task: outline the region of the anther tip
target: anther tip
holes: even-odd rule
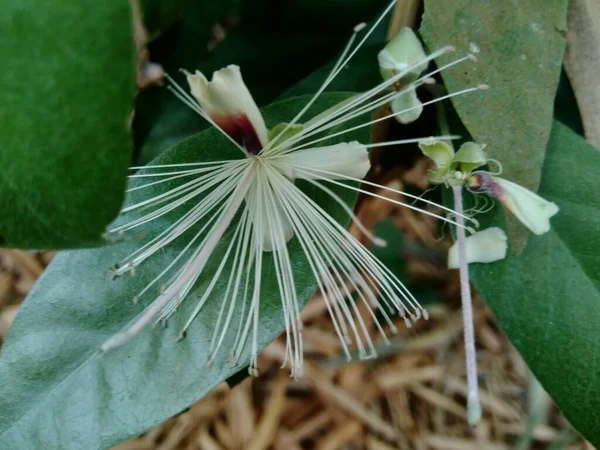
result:
[[[429,320],[429,315],[427,311],[428,310],[423,309],[422,312],[424,320]]]
[[[435,78],[431,77],[425,77],[427,78],[423,78],[422,82],[423,84],[432,85],[436,84],[436,82]]]
[[[473,427],[479,424],[482,416],[482,410],[480,401],[477,393],[469,393],[468,397],[467,408],[467,418],[469,425]]]
[[[486,90],[490,88],[491,87],[487,84],[480,84],[478,87],[478,89],[482,90]]]
[[[383,238],[374,237],[373,242],[374,245],[378,247],[384,248],[387,247],[388,244],[386,240],[382,239]]]
[[[472,53],[468,53],[467,56],[471,61],[476,62],[478,61],[477,57]]]
[[[358,24],[354,27],[354,32],[357,33],[364,29],[367,25],[365,22],[362,22]]]
[[[443,49],[444,52],[453,52],[457,49],[453,46],[449,45],[450,46],[445,46]]]

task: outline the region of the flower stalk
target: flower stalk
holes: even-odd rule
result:
[[[457,234],[460,281],[462,304],[462,310],[467,378],[468,389],[467,406],[467,415],[468,421],[471,426],[477,425],[481,418],[482,412],[479,397],[475,340],[472,300],[469,278],[467,256],[467,248],[466,237],[464,228],[459,226],[456,230]],[[458,224],[464,224],[463,214],[462,185],[452,185],[454,197],[454,207],[458,214],[456,219]]]

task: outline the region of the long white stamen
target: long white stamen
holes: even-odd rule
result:
[[[467,415],[468,421],[471,426],[475,426],[480,421],[482,413],[479,397],[477,371],[474,324],[471,293],[468,270],[466,242],[466,236],[463,228],[457,227],[457,233],[460,275],[460,280],[462,303],[463,324],[468,391],[467,402]],[[462,191],[462,185],[454,185],[453,189],[455,208],[459,214],[463,214]],[[462,216],[457,218],[458,223],[462,222]]]
[[[357,34],[363,29],[365,24],[356,25],[351,36],[340,56],[334,65],[332,69],[324,81],[327,81],[334,78],[337,71],[342,65],[344,60],[356,38]]]
[[[231,272],[236,274],[231,298],[227,315],[218,340],[213,350],[213,355],[218,352],[227,333],[231,322],[237,301],[238,294],[244,272],[244,267],[247,257],[252,258],[251,253],[249,250],[252,227],[247,207],[242,218],[244,222],[242,236],[239,242],[240,246],[239,248],[241,253],[236,255],[233,260],[237,262],[237,269],[235,269]],[[246,281],[246,291],[244,294],[244,299],[246,296],[249,276]],[[243,309],[241,317],[243,317]]]
[[[129,170],[137,170],[160,169],[167,168],[190,167],[212,165],[222,165],[233,162],[235,160],[222,160],[218,161],[198,162],[192,163],[188,163],[166,164],[153,165],[139,166],[133,166],[129,167]],[[157,173],[156,176],[160,176],[161,173]],[[132,177],[135,175],[131,175],[128,177]]]
[[[411,204],[392,199],[369,191],[346,184],[340,182],[317,174],[320,172],[327,173],[327,171],[318,170],[309,168],[304,169],[299,166],[294,166],[294,169],[299,172],[318,177],[323,180],[370,196],[385,200],[387,201],[419,212],[436,218],[443,221],[459,226],[457,222],[429,211],[417,207]],[[401,191],[397,191],[380,185],[374,184],[374,186],[383,188],[387,190],[407,195]],[[425,202],[438,206],[436,203],[427,201]],[[342,177],[354,181],[355,179],[348,177]],[[462,228],[470,229],[463,225]],[[361,182],[365,180],[355,180]],[[426,199],[418,199],[422,201]]]
[[[438,68],[422,76],[398,92],[391,92],[361,107],[345,105],[338,110],[334,111],[329,115],[321,119],[318,124],[315,124],[308,128],[303,130],[285,143],[288,151],[294,150],[293,145],[297,142],[310,136],[324,131],[345,122],[360,116],[381,106],[389,102],[393,99],[409,93],[409,88],[417,88],[424,84],[428,83],[432,76],[467,60],[473,60],[473,56],[469,54],[454,61]],[[396,83],[403,75],[414,67],[430,60],[440,55],[433,54],[420,62],[388,80],[383,82],[377,90],[371,95],[376,95],[389,86]],[[394,113],[397,115],[407,111]],[[332,119],[339,116],[342,116],[335,120]],[[350,114],[350,109],[355,109]],[[441,52],[449,50],[445,48]],[[366,101],[366,97],[361,101]],[[327,126],[323,127],[326,122]]]
[[[294,166],[305,170],[320,173],[327,175],[333,176],[336,178],[341,178],[361,184],[365,184],[380,189],[399,194],[406,197],[411,198],[416,201],[420,201],[427,204],[434,206],[452,214],[456,215],[456,211],[437,203],[415,195],[383,185],[371,182],[342,174],[336,173],[329,171],[303,166]],[[463,219],[471,221],[477,225],[478,225],[477,221],[464,214],[462,214]],[[324,179],[327,177],[319,177]]]
[[[326,79],[318,90],[308,103],[304,107],[281,132],[272,140],[267,145],[263,150],[266,152],[278,141],[280,137],[284,136],[288,129],[297,123],[298,121],[322,93],[343,68],[352,58],[364,43],[395,4],[397,0],[393,0],[386,8],[377,20],[359,43],[346,59],[339,65],[338,69],[334,72]]]
[[[185,183],[177,187],[156,196],[134,204],[127,207],[122,210],[122,213],[124,213],[135,210],[142,207],[159,203],[168,198],[172,198],[175,194],[179,195],[183,192],[197,188],[199,185],[202,193],[206,188],[206,183],[212,183],[216,180],[226,179],[239,173],[248,162],[242,159],[241,164],[233,163],[208,174]]]
[[[388,283],[389,276],[379,271],[368,251],[359,243],[342,227],[303,194],[287,182],[282,181],[277,190],[285,201],[292,224],[296,225],[304,223],[306,228],[294,230],[304,248],[304,235],[308,235],[306,242],[308,247],[305,251],[311,262],[311,256],[322,254],[325,258],[323,265],[330,268],[335,276],[337,284],[331,279],[327,270],[321,276],[328,286],[329,295],[323,296],[326,301],[331,296],[336,299],[334,306],[339,306],[345,296],[353,303],[349,292],[342,286],[343,294],[337,285],[343,285],[340,276],[348,278],[362,300],[366,301],[361,291],[366,291],[374,305],[378,305],[373,295],[369,295],[369,289],[364,282],[364,276],[355,271],[354,265],[340,249],[344,249],[360,266],[367,264],[364,268],[375,281],[383,280],[382,291],[390,294],[392,302],[398,307],[398,311],[402,312],[405,308],[398,302],[397,298],[389,289]],[[398,281],[389,280],[393,282],[407,301],[415,307],[415,319],[421,315],[422,310],[416,302],[404,295],[405,287]],[[342,316],[333,313],[328,305],[333,320],[337,315],[348,320],[351,326],[353,320],[346,309]],[[361,344],[357,334],[357,330],[353,329],[359,345],[359,353],[366,358],[366,353],[360,348]],[[319,210],[322,216],[307,216]],[[273,178],[284,179],[280,174],[274,173]],[[301,202],[288,206],[288,198],[294,202]],[[374,317],[376,326],[383,331]],[[362,290],[357,286],[354,281],[361,284]],[[395,329],[385,314],[387,322]],[[370,306],[366,309],[372,314]],[[357,249],[361,249],[361,253],[357,253]],[[326,219],[329,225],[322,221]],[[360,325],[361,318],[357,317]],[[296,211],[301,212],[299,217]],[[301,217],[306,214],[306,218]],[[339,328],[335,329],[339,333]]]
[[[323,185],[323,184],[311,179],[307,179],[308,182],[318,187],[325,192],[335,200],[346,212],[350,217],[353,222],[364,235],[377,246],[382,247],[386,246],[387,244],[384,240],[373,235],[370,230],[367,229],[359,218],[355,215],[353,211],[342,199],[342,198],[330,189]]]
[[[162,175],[167,176],[173,174],[177,174],[172,176],[148,183],[139,185],[126,190],[127,193],[153,186],[167,182],[177,179],[187,177],[193,175],[197,175],[201,173],[213,171],[215,169],[209,168],[211,169],[201,169],[189,171],[171,172]],[[148,176],[152,177],[153,175],[142,174],[138,176],[131,176],[128,178],[140,178]]]
[[[109,232],[123,232],[154,220],[172,211],[203,192],[209,190],[214,186],[218,186],[203,202],[208,201],[218,195],[224,195],[234,189],[234,184],[238,176],[236,172],[231,172],[230,176],[220,176],[203,184],[198,188],[196,180],[194,185],[190,186],[188,190],[194,189],[194,190],[175,201],[164,206],[146,215],[111,230]],[[141,206],[149,202],[158,202],[157,198],[162,202],[180,194],[168,193],[177,190],[177,189],[168,192],[166,198],[160,195],[152,199],[140,203]],[[135,209],[140,206],[132,205],[134,206],[124,209],[124,212]]]
[[[210,235],[202,249],[189,267],[182,275],[179,280],[167,288],[165,292],[143,312],[141,316],[126,330],[115,335],[110,338],[102,345],[101,350],[106,351],[120,347],[131,341],[139,332],[156,318],[160,312],[178,293],[189,281],[194,275],[200,273],[215,248],[231,222],[235,216],[253,180],[256,169],[255,163],[250,166],[231,199],[227,208],[220,219],[213,227],[210,232]]]
[[[294,147],[292,151],[311,146],[319,142],[363,128],[389,119],[417,108],[426,106],[437,103],[446,99],[472,92],[487,89],[488,85],[481,85],[479,86],[465,89],[454,93],[448,94],[409,108],[405,109],[401,111],[392,113],[384,116],[338,132],[328,135],[322,137],[301,145]],[[321,131],[328,129],[330,127],[326,126]]]
[[[363,94],[348,104],[343,106],[302,131],[286,142],[286,145],[291,146],[296,142],[313,134],[322,131],[321,127],[324,123],[329,122],[336,117],[344,115],[350,110],[355,108],[361,103],[365,101],[369,98],[378,94],[390,86],[395,84],[408,73],[417,67],[434,59],[445,53],[455,50],[451,47],[444,47],[426,58],[411,66],[387,80],[385,80],[379,85]],[[386,95],[382,99],[377,99],[359,109],[352,114],[351,118],[361,115],[380,106],[395,97],[408,93],[408,87],[411,86],[416,88],[422,85],[430,82],[432,76],[467,60],[474,60],[473,55],[469,54],[442,66],[422,76],[399,92],[392,92]],[[345,120],[339,119],[335,121],[335,126]]]
[[[349,102],[338,109],[333,111],[329,114],[308,127],[296,135],[290,140],[275,145],[278,137],[283,135],[283,132],[274,138],[263,150],[261,154],[265,156],[269,155],[275,152],[279,152],[281,148],[288,148],[291,141],[295,142],[314,130],[323,126],[323,124],[335,118],[347,113],[347,112],[393,85],[403,77],[407,75],[411,70],[448,52],[455,49],[452,47],[444,47],[431,54],[419,62],[388,79],[371,89],[358,95]],[[298,115],[297,121],[316,100],[317,97],[313,97],[305,107]],[[289,129],[295,122],[291,121],[284,130]],[[392,93],[394,96],[398,93]]]
[[[397,145],[401,145],[421,142],[424,138],[416,138],[400,140],[382,142],[370,144],[365,145],[366,148],[373,148],[389,146]],[[445,135],[443,136],[436,136],[435,139],[442,141],[450,141],[454,140],[461,139],[461,136],[457,135]]]

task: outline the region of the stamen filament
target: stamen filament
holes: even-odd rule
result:
[[[143,312],[141,316],[126,330],[111,337],[101,346],[101,350],[105,352],[123,346],[129,342],[144,328],[155,319],[169,302],[178,294],[179,290],[185,286],[193,276],[200,273],[215,248],[236,214],[254,178],[257,164],[252,164],[232,196],[226,209],[218,222],[214,225],[204,246],[192,263],[176,282],[167,288],[165,292]]]

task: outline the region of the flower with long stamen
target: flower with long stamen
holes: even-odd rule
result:
[[[450,144],[430,137],[418,144],[422,152],[434,162],[435,168],[430,171],[430,181],[434,184],[444,184],[452,188],[455,208],[458,213],[457,220],[459,226],[456,231],[457,238],[455,243],[448,251],[448,267],[459,269],[461,290],[468,391],[467,417],[470,424],[476,425],[481,417],[481,405],[479,399],[476,356],[471,293],[468,269],[469,263],[489,263],[505,258],[507,249],[507,237],[502,229],[494,227],[478,232],[467,238],[463,228],[463,186],[475,193],[486,193],[497,199],[507,208],[525,225],[536,234],[542,234],[550,230],[549,219],[559,211],[559,207],[516,183],[496,177],[487,171],[477,170],[492,161],[499,162],[488,158],[484,151],[485,146],[472,142],[465,142],[456,153]]]
[[[124,345],[149,324],[168,320],[188,295],[200,277],[209,281],[181,332],[182,337],[194,319],[215,294],[215,286],[220,282],[226,287],[219,299],[219,311],[209,349],[209,362],[222,347],[228,330],[236,331],[231,350],[231,363],[236,363],[250,341],[250,373],[257,373],[259,315],[263,280],[267,275],[275,278],[283,313],[287,338],[286,362],[295,378],[302,374],[302,346],[299,291],[289,248],[291,238],[301,248],[327,308],[346,355],[350,357],[349,345],[354,344],[362,358],[375,357],[375,348],[362,312],[366,311],[385,341],[384,323],[394,333],[393,313],[402,317],[406,325],[427,314],[397,277],[379,261],[324,208],[299,187],[299,181],[332,198],[376,245],[385,244],[367,231],[337,191],[342,188],[388,200],[456,224],[454,220],[414,205],[393,200],[358,186],[370,168],[368,148],[417,142],[421,139],[369,144],[354,141],[325,146],[324,141],[356,129],[367,127],[381,119],[370,120],[343,131],[327,134],[333,128],[369,113],[403,91],[387,93],[388,87],[407,74],[401,72],[362,94],[356,95],[305,123],[301,123],[305,113],[358,50],[351,45],[362,27],[357,27],[350,43],[319,90],[291,121],[269,130],[242,80],[238,66],[229,66],[215,73],[210,81],[201,74],[187,74],[193,97],[173,83],[170,88],[179,98],[212,124],[244,154],[240,159],[172,165],[147,166],[131,178],[149,178],[150,182],[132,187],[136,191],[167,181],[181,180],[181,184],[153,198],[144,199],[127,207],[124,212],[143,212],[141,216],[111,230],[116,233],[129,231],[190,204],[189,209],[113,269],[116,276],[131,272],[160,249],[178,239],[190,239],[177,257],[135,297],[137,301],[152,287],[160,283],[161,293],[127,330],[110,338],[101,348],[106,351]],[[229,237],[215,270],[206,270],[207,262],[227,231]],[[421,66],[451,49],[445,48],[414,63]],[[433,202],[402,192],[407,197],[428,204]],[[369,185],[391,192],[401,192],[365,181]],[[445,97],[477,91],[478,86]],[[372,27],[357,44],[361,46],[372,32]],[[441,209],[456,216],[456,212],[438,205]],[[440,68],[413,83],[420,83]],[[267,264],[274,273],[265,274]],[[415,70],[412,64],[404,72]],[[452,135],[437,139],[454,139]]]

